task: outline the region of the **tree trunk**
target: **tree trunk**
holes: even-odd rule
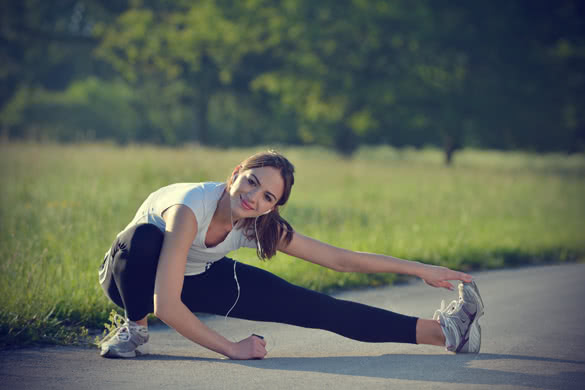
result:
[[[356,150],[359,146],[359,140],[355,133],[348,127],[342,124],[336,135],[334,137],[334,146],[337,152],[339,152],[342,156],[347,158],[351,157]]]
[[[445,135],[444,147],[445,159],[445,163],[447,166],[451,166],[453,161],[453,156],[455,151],[460,148],[459,142],[451,135],[447,135],[446,137]]]

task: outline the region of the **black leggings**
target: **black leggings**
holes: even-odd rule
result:
[[[352,339],[367,342],[389,342],[416,343],[416,318],[358,303],[339,299],[292,284],[264,270],[239,262],[235,265],[240,288],[240,298],[229,316],[250,320],[276,322],[311,328],[324,329]],[[129,319],[135,321],[143,318],[153,311],[153,298],[156,269],[164,235],[155,225],[141,224],[130,229],[115,240],[100,269],[100,282],[107,296],[117,305],[124,308]],[[181,299],[192,312],[225,315],[235,302],[237,295],[237,286],[234,277],[234,260],[225,257],[210,266],[203,274],[185,276]]]

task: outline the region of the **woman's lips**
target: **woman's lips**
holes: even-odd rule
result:
[[[253,210],[253,209],[249,203],[247,203],[240,195],[241,201],[241,203],[243,207],[244,208],[248,210]]]

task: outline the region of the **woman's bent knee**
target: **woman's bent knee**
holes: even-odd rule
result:
[[[118,239],[118,249],[122,251],[127,257],[128,255],[133,258],[152,258],[158,260],[164,237],[164,233],[157,227],[151,224],[140,224],[123,233]]]

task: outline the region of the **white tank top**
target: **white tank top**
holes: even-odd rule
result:
[[[247,239],[239,229],[232,229],[225,239],[215,247],[208,248],[205,244],[205,238],[213,215],[217,207],[218,202],[226,187],[226,183],[210,182],[203,183],[177,183],[162,188],[150,194],[140,207],[133,219],[119,235],[128,229],[138,224],[145,223],[153,224],[164,232],[166,224],[161,214],[171,206],[180,204],[188,206],[193,212],[196,218],[198,226],[198,232],[188,252],[185,275],[196,275],[205,271],[207,264],[221,259],[228,253],[241,247],[256,248],[256,241]]]

